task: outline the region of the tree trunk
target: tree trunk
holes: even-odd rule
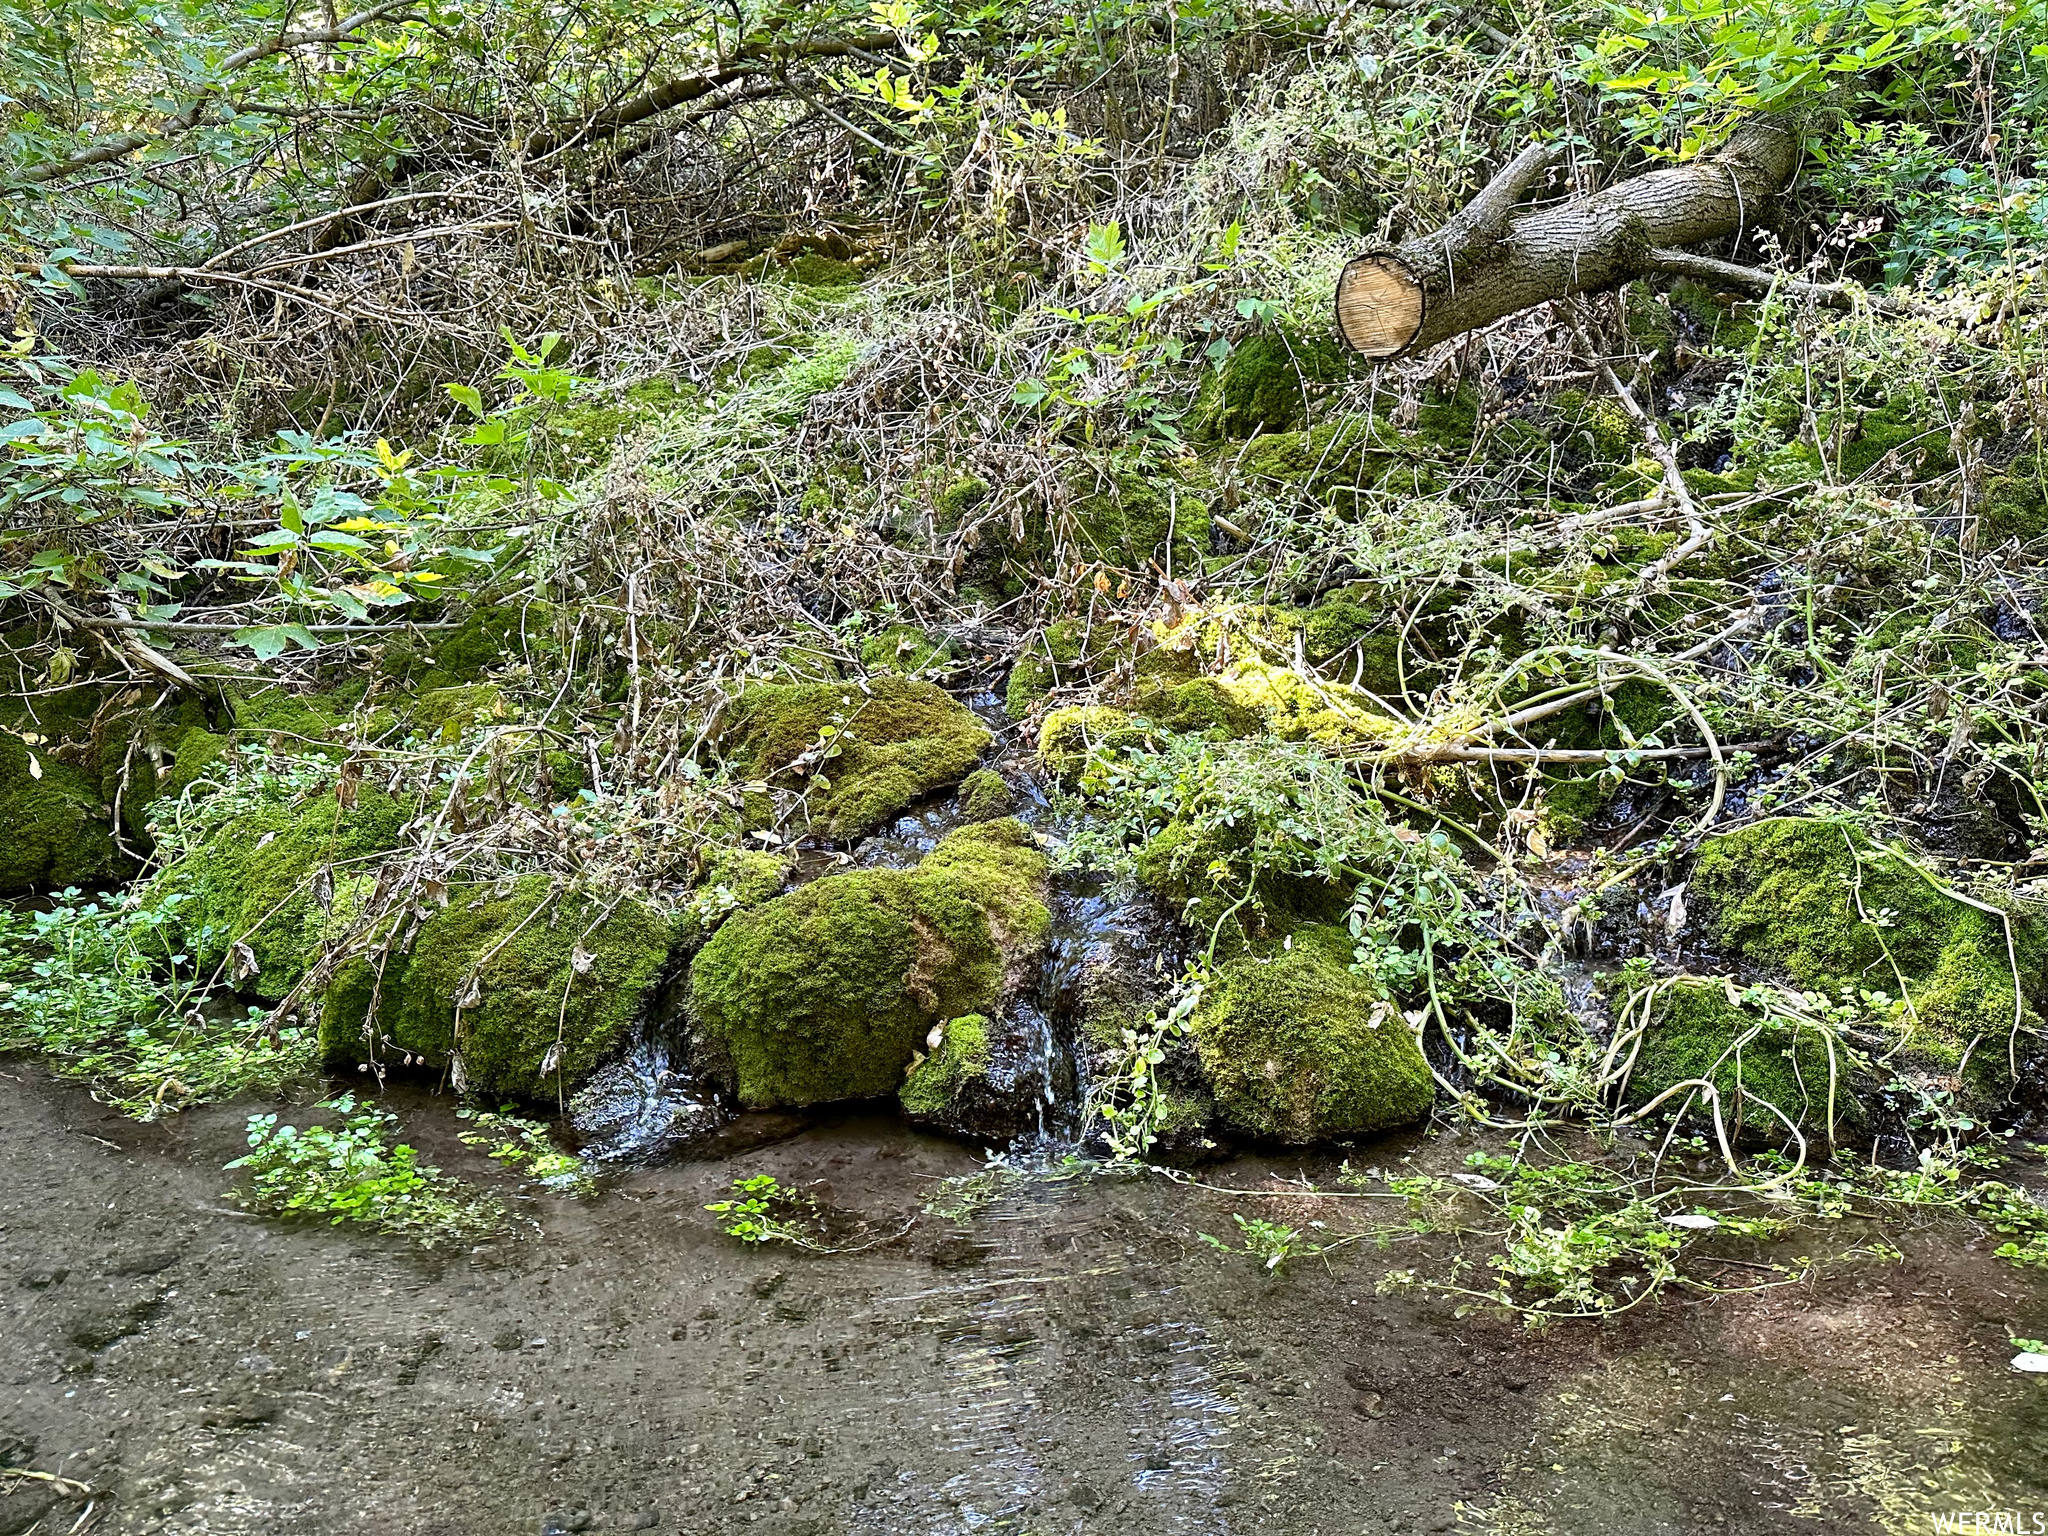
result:
[[[1365,252],[1347,264],[1336,286],[1336,317],[1341,337],[1368,359],[1386,360],[1424,349],[1544,301],[1609,287],[1659,267],[1655,256],[1759,226],[1795,168],[1801,141],[1790,122],[1766,116],[1748,122],[1714,155],[1633,178],[1550,208],[1516,213],[1515,204],[1542,180],[1564,146],[1532,144],[1440,230],[1391,249]]]

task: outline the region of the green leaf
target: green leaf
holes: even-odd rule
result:
[[[275,658],[294,645],[310,651],[319,649],[320,643],[307,629],[294,623],[241,629],[235,632],[232,638],[249,647],[261,661]]]
[[[486,409],[481,395],[473,386],[451,383],[444,385],[446,392],[458,403],[466,407],[479,417],[486,415]]]

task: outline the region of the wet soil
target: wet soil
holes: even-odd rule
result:
[[[1747,1294],[1674,1298],[1615,1322],[1530,1329],[1382,1279],[1449,1259],[1436,1238],[1357,1245],[1268,1274],[1197,1239],[1233,1231],[1232,1211],[1351,1231],[1374,1202],[1287,1193],[1286,1179],[1330,1177],[1330,1165],[1243,1158],[1202,1173],[1251,1197],[1146,1178],[1016,1181],[964,1220],[923,1219],[899,1240],[838,1258],[733,1242],[700,1209],[740,1174],[769,1172],[879,1235],[910,1223],[944,1180],[976,1173],[977,1155],[877,1115],[735,1123],[716,1157],[613,1175],[596,1197],[516,1199],[522,1230],[472,1250],[427,1254],[391,1240],[251,1218],[223,1198],[246,1107],[138,1126],[18,1060],[0,1065],[0,1461],[70,1481],[0,1480],[0,1532],[389,1533],[406,1536],[501,1536],[577,1530],[820,1536],[946,1533],[1511,1533],[1926,1532],[1935,1513],[2048,1510],[2048,1381],[2010,1371],[2011,1336],[2048,1336],[2048,1280],[1993,1261],[1984,1242],[1939,1225],[1830,1237],[1840,1254],[1810,1282]],[[420,1095],[395,1103],[418,1144],[443,1166],[486,1182],[499,1174],[454,1141],[449,1104]],[[1454,1135],[1356,1149],[1360,1161],[1454,1168],[1473,1144]]]

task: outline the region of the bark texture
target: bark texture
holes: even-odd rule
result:
[[[1799,134],[1787,119],[1766,117],[1751,120],[1715,154],[1636,177],[1553,207],[1517,212],[1516,204],[1542,180],[1563,150],[1559,145],[1530,145],[1445,227],[1395,248],[1366,252],[1348,263],[1336,286],[1337,325],[1346,342],[1366,357],[1383,360],[1418,351],[1547,300],[1606,288],[1661,266],[1657,258],[1680,248],[1736,234],[1764,222],[1798,162]]]

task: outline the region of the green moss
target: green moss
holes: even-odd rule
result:
[[[1883,993],[1892,1000],[1889,1016],[1904,1048],[1903,1064],[1942,1076],[1968,1069],[1968,1097],[1981,1110],[2008,1089],[2006,1044],[2016,1022],[2037,1024],[2048,957],[2048,939],[2036,923],[2016,911],[2005,918],[1950,897],[1899,852],[1875,847],[1854,829],[1823,820],[1774,817],[1711,840],[1702,850],[1688,886],[1707,928],[1726,952],[1789,981],[1796,988],[1835,997],[1845,991]],[[2016,1008],[2015,971],[2023,983]]]
[[[1048,773],[1061,782],[1070,782],[1079,776],[1092,752],[1100,748],[1113,750],[1139,746],[1156,739],[1155,732],[1134,721],[1129,712],[1107,706],[1079,705],[1050,710],[1041,723],[1038,740],[1038,754]]]
[[[1553,843],[1569,842],[1582,836],[1590,822],[1614,797],[1620,786],[1619,781],[1603,774],[1572,774],[1554,773],[1545,776],[1539,823],[1546,837]]]
[[[759,906],[777,895],[788,878],[789,867],[785,860],[764,850],[751,848],[729,848],[721,850],[705,864],[694,897],[678,919],[677,944],[690,949],[703,941],[731,912]]]
[[[857,837],[889,822],[919,800],[960,783],[975,766],[993,738],[972,713],[931,683],[881,676],[857,687],[828,684],[761,685],[736,700],[724,747],[728,758],[754,776],[795,786],[805,782],[804,767],[817,763],[809,776],[807,806],[811,824],[837,840]],[[837,749],[820,762],[810,756],[823,740]]]
[[[1020,717],[1051,690],[1086,676],[1083,661],[1086,645],[1086,630],[1074,620],[1060,620],[1048,626],[1036,636],[1015,661],[1005,689],[1005,707],[1013,717]]]
[[[294,693],[280,687],[262,686],[233,697],[235,722],[239,730],[281,737],[298,744],[331,742],[347,712],[323,696]]]
[[[1427,1064],[1399,1012],[1320,944],[1304,944],[1268,959],[1245,955],[1221,967],[1189,1023],[1223,1125],[1239,1134],[1291,1145],[1384,1130],[1422,1120],[1434,1101],[1434,1086]]]
[[[1262,728],[1263,718],[1259,710],[1238,698],[1224,682],[1216,678],[1200,677],[1175,685],[1138,689],[1134,702],[1135,712],[1175,732],[1204,733],[1220,738],[1236,739],[1253,734]]]
[[[1248,835],[1236,829],[1212,828],[1198,832],[1176,819],[1151,836],[1137,856],[1136,873],[1140,884],[1162,898],[1192,933],[1203,950],[1225,959],[1242,954],[1272,955],[1302,935],[1301,942],[1320,942],[1335,934],[1350,905],[1350,889],[1308,876],[1264,872],[1247,898],[1250,870],[1245,855]],[[1341,962],[1348,964],[1351,952],[1347,933],[1342,949]]]
[[[405,719],[414,731],[438,736],[443,742],[453,742],[466,732],[490,720],[504,718],[507,712],[503,690],[493,683],[471,683],[432,689],[419,695],[405,710]]]
[[[424,689],[477,681],[488,671],[527,660],[530,651],[546,652],[553,649],[554,607],[546,602],[531,600],[476,610],[456,629],[434,643],[427,675],[411,677],[415,685]]]
[[[340,968],[326,996],[321,1025],[322,1046],[331,1060],[361,1061],[373,1054],[384,1063],[408,1054],[434,1068],[448,1068],[465,1090],[483,1097],[539,1099],[571,1088],[620,1044],[670,952],[670,923],[638,899],[609,900],[586,894],[558,895],[546,877],[533,874],[504,888],[463,888],[421,925],[408,951],[352,959]]]
[[[1986,482],[1980,504],[1977,546],[1987,550],[2011,538],[2026,544],[2048,533],[2048,481],[2044,481],[2042,457],[2036,453],[2021,456]]]
[[[1601,465],[1626,465],[1631,462],[1642,439],[1619,403],[1606,395],[1588,396],[1583,390],[1563,390],[1551,403],[1560,445],[1586,462]]]
[[[964,1095],[986,1080],[990,1056],[987,1018],[980,1014],[970,1014],[945,1022],[939,1047],[912,1067],[899,1092],[899,1100],[912,1119],[942,1121],[958,1116]]]
[[[963,828],[947,836],[914,870],[867,870],[826,877],[728,920],[697,957],[691,975],[691,1008],[700,1061],[749,1107],[798,1105],[892,1094],[935,1022],[993,1010],[1011,979],[1043,944],[1051,919],[1043,900],[1047,864],[1025,827],[1006,819]]]
[[[117,847],[109,827],[109,813],[91,777],[40,748],[32,749],[16,735],[0,730],[0,822],[7,830],[4,846],[0,846],[0,894],[17,894],[38,887],[94,886],[126,876],[134,866]]]
[[[951,481],[934,501],[938,529],[948,532],[956,530],[968,514],[981,505],[991,488],[986,480],[974,475],[965,475]]]
[[[246,943],[259,965],[256,975],[242,983],[242,990],[270,1000],[281,999],[299,982],[327,942],[346,926],[350,879],[371,880],[380,857],[395,848],[412,808],[380,792],[364,789],[353,809],[342,809],[331,792],[302,802],[264,805],[245,814],[151,879],[144,899],[154,906],[176,897],[176,922],[185,950],[208,970],[226,963],[232,944]],[[316,871],[332,865],[336,910],[323,911],[314,891]]]
[[[961,784],[960,799],[962,813],[970,823],[994,820],[1009,815],[1014,807],[1014,795],[1001,774],[992,768],[982,768],[969,775]]]
[[[790,259],[784,269],[791,282],[805,287],[836,292],[854,288],[864,281],[865,273],[852,263],[813,253],[805,253]]]
[[[1321,682],[1294,670],[1249,660],[1236,664],[1217,680],[1222,693],[1234,706],[1263,715],[1271,732],[1285,740],[1305,740],[1337,745],[1385,742],[1401,734],[1405,727],[1384,713],[1372,696],[1342,683]]]
[[[872,672],[890,671],[906,676],[920,676],[942,670],[951,662],[954,652],[952,641],[942,636],[935,636],[913,625],[901,624],[888,627],[865,640],[860,648],[863,667]]]
[[[233,742],[231,737],[195,727],[186,729],[178,735],[165,771],[158,775],[154,787],[154,796],[159,801],[177,800],[192,785],[228,768],[232,761]]]
[[[1712,1081],[1721,1096],[1721,1120],[1732,1135],[1741,1130],[1767,1140],[1784,1139],[1782,1123],[1758,1100],[1773,1106],[1809,1135],[1842,1138],[1865,1128],[1865,1110],[1851,1089],[1851,1062],[1840,1046],[1832,1053],[1821,1030],[1770,1020],[1741,1006],[1726,982],[1711,980],[1685,980],[1659,988],[1627,1092],[1631,1104],[1645,1105],[1676,1085],[1695,1080]],[[1681,1091],[1662,1106],[1673,1113],[1682,1107],[1686,1096]]]
[[[1073,503],[1074,527],[1083,555],[1117,568],[1141,571],[1153,566],[1183,573],[1197,571],[1210,543],[1209,513],[1204,498],[1191,486],[1180,483],[1169,471],[1116,468],[1100,472],[1093,481],[1076,490]]]
[[[1259,433],[1287,433],[1304,425],[1312,403],[1327,395],[1348,373],[1348,359],[1333,338],[1296,335],[1253,336],[1236,344],[1220,368],[1206,379],[1197,403],[1197,420],[1206,433],[1238,440]]]

